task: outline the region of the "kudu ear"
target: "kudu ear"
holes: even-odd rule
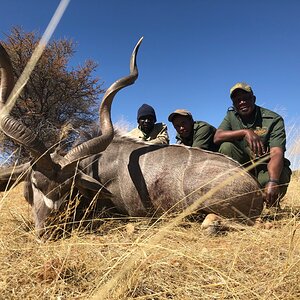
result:
[[[21,182],[24,181],[31,167],[29,162],[18,166],[14,166],[0,169],[0,192],[7,190]]]
[[[98,181],[92,177],[83,173],[84,172],[80,172],[76,175],[75,180],[75,184],[79,191],[79,192],[85,196],[90,197],[91,192],[96,195],[99,192],[103,193],[108,196],[112,194]]]

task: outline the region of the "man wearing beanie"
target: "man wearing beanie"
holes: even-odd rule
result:
[[[289,167],[290,163],[284,156],[286,141],[286,136],[283,118],[276,113],[265,108],[255,105],[256,98],[251,87],[247,83],[239,82],[232,87],[230,91],[230,96],[233,106],[228,109],[227,114],[217,130],[214,139],[215,143],[220,145],[220,152],[232,158],[245,166],[251,166],[253,163],[253,169],[249,171],[256,177],[265,191],[267,207],[275,206],[279,207],[279,202],[286,192],[290,180],[291,172]],[[266,155],[267,160],[261,161],[259,160]]]
[[[155,144],[169,144],[169,138],[166,125],[162,123],[156,123],[156,116],[155,111],[152,106],[147,104],[143,104],[138,110],[137,115],[137,119],[138,127],[127,133],[127,136],[139,139],[143,141],[147,141],[148,143]]]
[[[214,135],[216,131],[216,128],[209,124],[203,121],[194,121],[192,114],[188,110],[184,109],[177,109],[168,116],[168,121],[172,123],[177,132],[176,139],[178,144],[183,144],[187,146],[195,147],[211,151],[218,151],[218,147],[213,141]]]

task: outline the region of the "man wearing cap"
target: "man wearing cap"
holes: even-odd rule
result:
[[[168,119],[173,125],[177,132],[176,139],[178,144],[183,144],[187,146],[197,147],[206,150],[213,151],[217,151],[218,149],[217,145],[213,142],[214,135],[217,129],[211,125],[205,122],[201,121],[194,121],[192,114],[188,110],[182,109],[178,109],[169,115]]]
[[[138,109],[137,116],[138,127],[127,133],[127,137],[128,136],[142,140],[152,144],[169,144],[169,138],[166,124],[160,123],[156,123],[156,116],[155,111],[153,107],[147,104],[144,104]]]
[[[275,206],[279,207],[279,202],[286,192],[290,180],[291,172],[289,167],[290,163],[284,156],[286,141],[286,136],[284,122],[282,117],[276,113],[265,108],[255,105],[256,98],[251,87],[246,83],[241,82],[234,85],[229,92],[233,103],[233,107],[229,108],[226,116],[217,130],[214,139],[214,143],[221,145],[219,151],[246,166],[253,164],[255,167],[250,171],[258,180],[265,191],[266,199],[266,203],[268,207]],[[259,160],[265,156],[265,160]]]

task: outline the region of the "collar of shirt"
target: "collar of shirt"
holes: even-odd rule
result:
[[[259,112],[259,108],[256,104],[254,109],[255,111],[254,119],[253,122],[249,123],[244,123],[241,118],[240,116],[234,107],[233,108],[234,111],[236,116],[242,125],[243,127],[248,129],[253,127],[257,120]]]

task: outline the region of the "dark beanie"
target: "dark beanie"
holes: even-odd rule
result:
[[[137,120],[138,122],[141,117],[150,115],[153,116],[154,120],[155,123],[156,121],[156,116],[155,111],[153,107],[147,104],[143,104],[138,110],[137,115]]]

